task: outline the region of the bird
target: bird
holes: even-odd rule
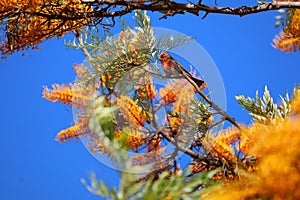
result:
[[[162,53],[159,57],[159,59],[162,65],[163,69],[167,76],[173,77],[176,76],[182,76],[186,78],[186,79],[190,79],[195,82],[200,89],[203,89],[207,87],[207,85],[204,81],[194,77],[177,61],[169,54],[167,53]]]

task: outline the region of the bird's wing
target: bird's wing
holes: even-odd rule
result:
[[[201,86],[204,82],[204,81],[194,77],[177,61],[173,58],[171,57],[173,64],[174,67],[176,71],[177,71],[184,76],[184,77],[193,81],[200,87],[201,87]]]

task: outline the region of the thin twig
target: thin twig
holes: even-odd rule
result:
[[[183,73],[184,78],[192,85],[204,100],[214,109],[221,115],[223,116],[223,118],[231,123],[236,127],[239,129],[240,129],[240,126],[235,119],[228,115],[227,112],[222,109],[204,94],[200,88],[190,76],[185,73]]]
[[[171,136],[165,132],[163,131],[159,131],[160,136],[161,135],[170,142],[177,148],[181,151],[185,153],[195,159],[200,159],[203,158],[198,155],[198,154],[191,150],[186,148],[181,145]]]

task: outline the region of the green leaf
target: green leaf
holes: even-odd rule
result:
[[[290,99],[288,95],[288,93],[286,93],[286,97],[284,98],[280,95],[281,101],[281,105],[276,104],[271,96],[271,95],[267,87],[265,85],[264,93],[261,99],[259,96],[258,91],[256,93],[256,98],[244,97],[246,96],[240,95],[236,96],[236,100],[237,100],[239,105],[245,107],[243,108],[249,111],[249,115],[253,117],[253,119],[259,122],[264,124],[268,124],[274,120],[278,118],[282,118],[283,119],[287,117],[291,110],[290,103]]]

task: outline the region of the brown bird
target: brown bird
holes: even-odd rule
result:
[[[207,85],[204,81],[194,77],[177,61],[170,55],[166,53],[162,53],[159,58],[160,61],[162,65],[163,69],[167,76],[181,76],[186,77],[192,80],[197,84],[200,89],[203,89],[208,86]]]

